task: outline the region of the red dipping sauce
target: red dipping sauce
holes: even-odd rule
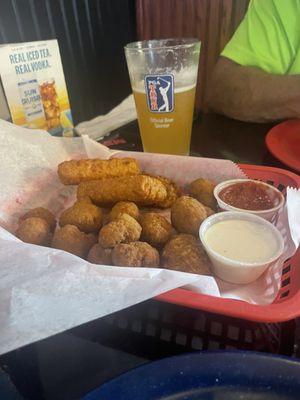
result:
[[[228,186],[221,190],[219,194],[219,198],[224,202],[234,207],[242,209],[255,211],[266,210],[271,209],[275,207],[280,203],[281,197],[279,193],[271,188],[259,182],[245,181],[247,182],[240,182],[232,184]]]

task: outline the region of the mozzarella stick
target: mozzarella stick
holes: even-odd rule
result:
[[[108,160],[92,159],[72,160],[63,162],[58,165],[58,175],[61,182],[66,185],[75,185],[85,181],[96,180],[106,178],[127,176],[131,176],[140,174],[140,169],[136,160],[132,158],[125,158],[121,159],[110,159]]]
[[[90,197],[93,203],[100,206],[111,206],[120,201],[131,201],[143,206],[156,204],[156,203],[164,200],[167,196],[167,192],[164,184],[157,179],[143,175],[138,175],[136,176],[131,176],[115,178],[110,178],[85,182],[81,182],[78,187],[77,196],[79,199],[86,196]]]

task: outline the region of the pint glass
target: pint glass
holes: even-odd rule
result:
[[[196,39],[165,39],[136,42],[128,44],[125,48],[126,58],[137,111],[139,127],[144,151],[148,152],[184,155],[189,154],[194,104],[200,49],[200,42]]]

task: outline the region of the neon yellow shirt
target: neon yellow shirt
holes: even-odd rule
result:
[[[300,0],[251,0],[246,16],[223,51],[221,55],[226,57],[244,66],[249,66],[258,67],[267,72],[278,74],[300,74]]]

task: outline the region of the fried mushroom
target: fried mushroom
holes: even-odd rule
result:
[[[216,200],[213,193],[215,187],[215,183],[209,180],[203,178],[199,178],[190,183],[188,190],[189,194],[200,202],[204,205],[214,210],[216,209]]]
[[[166,245],[163,250],[161,260],[163,268],[203,275],[210,275],[210,261],[203,248],[199,240],[198,240],[193,236],[189,234],[180,234],[173,237]]]
[[[142,241],[148,242],[150,244],[155,247],[160,247],[164,245],[169,239],[171,235],[172,231],[172,226],[165,217],[157,213],[152,212],[148,212],[141,215],[139,221],[142,227],[142,233],[141,237]]]
[[[104,249],[101,245],[97,243],[92,246],[88,254],[87,259],[90,263],[105,265],[112,265],[111,250],[112,249]]]
[[[207,216],[207,213],[204,206],[195,199],[191,197],[187,196],[181,196],[175,202],[171,209],[171,220],[172,224],[177,231],[181,233],[185,233],[192,234],[198,237],[199,229],[200,225]]]
[[[16,232],[16,236],[24,242],[44,246],[48,246],[51,241],[52,236],[50,226],[45,219],[36,217],[28,217],[20,223],[18,228]]]
[[[88,234],[80,231],[77,226],[71,225],[66,225],[55,232],[52,242],[52,247],[58,249],[64,250],[68,252],[78,256],[85,259],[90,249],[97,241],[96,235],[90,233]]]
[[[112,251],[112,258],[114,265],[118,266],[131,267],[159,267],[159,254],[157,250],[147,243],[138,241],[127,244],[120,244],[115,247]]]
[[[54,231],[56,226],[56,221],[54,215],[47,209],[43,207],[38,207],[30,210],[26,213],[20,218],[20,222],[32,217],[35,217],[44,219],[49,225],[51,231]]]
[[[98,232],[102,225],[103,218],[101,209],[98,207],[92,204],[91,200],[87,197],[81,199],[76,201],[73,206],[63,211],[58,222],[61,227],[68,225],[72,225],[76,226],[81,231],[88,233],[94,232]]]
[[[106,225],[100,230],[98,240],[100,245],[104,248],[111,248],[115,247],[118,243],[128,243],[133,242],[139,240],[141,233],[142,229],[139,223],[133,218],[129,215],[125,214],[121,214],[119,218],[115,220],[110,222]]]
[[[139,216],[139,210],[136,204],[132,202],[126,201],[121,201],[117,203],[116,203],[111,210],[109,217],[110,221],[116,220],[117,219],[123,214],[127,214],[129,215],[136,220],[138,220]]]

